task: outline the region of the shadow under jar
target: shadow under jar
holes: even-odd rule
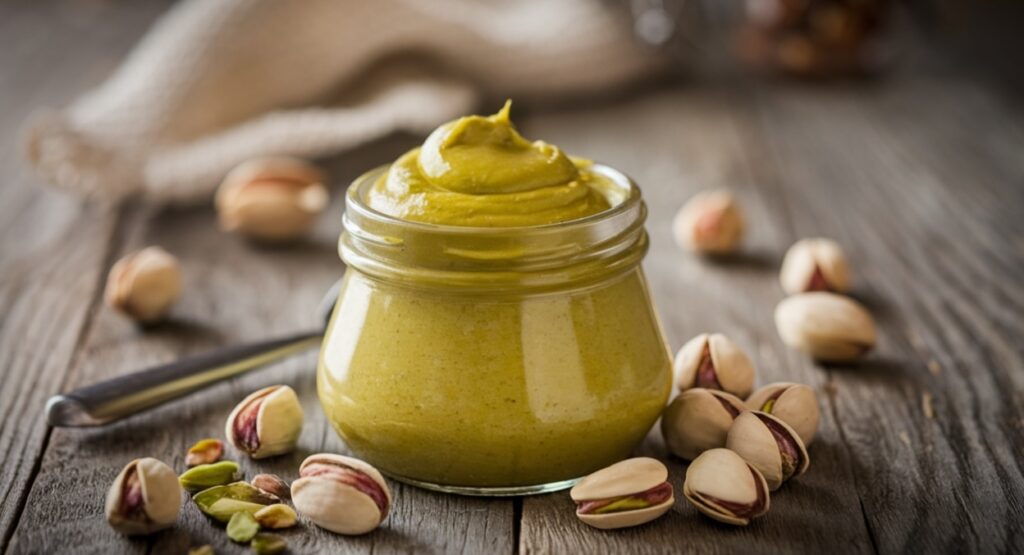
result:
[[[397,480],[435,490],[478,495],[517,495],[565,489],[584,475],[628,456],[659,416],[671,389],[670,355],[655,314],[640,263],[649,245],[643,225],[647,213],[638,188],[624,174],[603,165],[590,168],[615,183],[613,208],[588,217],[542,226],[491,228],[437,225],[406,221],[373,210],[366,204],[366,192],[388,167],[378,168],[358,178],[348,190],[340,253],[348,268],[319,359],[318,393],[329,420],[353,452]]]

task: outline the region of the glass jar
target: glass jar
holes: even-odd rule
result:
[[[369,208],[364,200],[367,191],[387,167],[376,169],[358,178],[349,189],[339,252],[348,267],[325,339],[318,367],[318,393],[329,420],[353,452],[397,480],[432,489],[466,494],[515,495],[553,491],[571,486],[580,477],[628,456],[659,416],[671,389],[670,355],[654,311],[640,263],[647,250],[646,209],[638,189],[623,173],[597,164],[592,169],[616,183],[614,208],[593,216],[562,223],[530,227],[484,228],[435,225],[400,220]]]

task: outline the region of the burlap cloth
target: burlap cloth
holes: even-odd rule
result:
[[[596,0],[186,0],[162,17],[109,79],[62,110],[37,113],[27,127],[26,152],[33,166],[52,184],[84,195],[112,198],[138,193],[156,202],[206,201],[224,174],[237,163],[258,155],[292,155],[315,158],[342,151],[398,130],[422,133],[449,119],[476,109],[479,98],[547,99],[600,92],[626,84],[664,68],[664,60],[632,39],[630,18]]]

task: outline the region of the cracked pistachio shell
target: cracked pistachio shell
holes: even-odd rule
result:
[[[304,420],[304,414],[298,398],[294,390],[288,386],[278,385],[262,389],[251,394],[238,404],[228,417],[225,428],[225,434],[231,444],[254,459],[260,459],[293,451],[301,432]]]
[[[692,460],[705,450],[724,446],[728,432],[736,416],[745,410],[743,403],[739,398],[725,392],[694,387],[683,392],[670,403],[663,413],[661,423],[662,434],[670,451],[675,455],[687,460]]]
[[[668,477],[667,468],[659,461],[645,456],[624,460],[588,475],[572,488],[569,495],[576,502],[624,497],[645,492],[666,482]],[[638,525],[657,519],[671,509],[675,501],[674,495],[665,501],[655,505],[638,509],[600,514],[580,514],[577,509],[577,517],[586,524],[601,529],[614,529]]]
[[[787,480],[804,473],[808,468],[810,461],[803,442],[793,429],[776,417],[760,411],[746,411],[737,418],[727,437],[726,447],[739,455],[762,474],[770,490],[775,491]]]
[[[744,217],[735,199],[731,193],[721,190],[711,190],[697,193],[681,207],[673,221],[673,234],[676,242],[681,248],[700,253],[713,254],[724,254],[734,252],[738,248],[744,233]]]
[[[292,482],[291,488],[292,502],[298,513],[309,519],[316,525],[333,532],[350,535],[357,535],[372,531],[386,518],[392,502],[392,495],[382,475],[372,466],[358,459],[335,454],[322,453],[308,456],[300,467],[300,478]],[[371,481],[366,486],[378,488],[383,495],[383,510],[372,496],[363,489],[352,484],[351,480],[342,480],[328,474],[310,475],[313,465],[336,467],[343,472],[356,474]]]
[[[105,300],[108,305],[139,322],[150,323],[162,318],[180,296],[182,288],[182,279],[180,267],[176,258],[160,247],[148,247],[135,253],[125,256],[113,265],[108,275],[104,295]]]
[[[271,505],[280,501],[277,497],[270,495],[247,483],[239,481],[231,484],[209,488],[195,494],[192,499],[203,513],[223,523],[227,523],[234,513],[245,511],[254,514],[266,506]]]
[[[790,426],[799,435],[805,446],[809,446],[813,439],[819,424],[820,411],[816,396],[812,388],[803,384],[780,382],[766,385],[754,392],[746,401],[746,406],[751,410],[758,410],[775,416]]]
[[[742,398],[747,396],[752,391],[755,377],[755,369],[750,359],[742,349],[724,335],[717,333],[703,333],[688,341],[678,352],[674,361],[674,373],[677,387],[681,391],[696,387],[722,390]]]
[[[241,474],[237,463],[225,460],[210,464],[204,464],[193,467],[179,477],[179,483],[186,490],[193,493],[215,486],[228,484],[237,480]]]
[[[826,292],[811,292],[790,296],[777,305],[774,316],[778,334],[785,344],[822,361],[849,361],[859,358],[874,346],[876,339],[876,330],[872,316],[863,306],[848,297]]]
[[[688,466],[683,485],[683,496],[703,514],[721,522],[734,525],[748,525],[750,520],[766,513],[770,506],[770,494],[764,478],[757,469],[750,465],[734,452],[723,448],[716,448],[703,453]]]
[[[110,526],[119,532],[130,535],[147,534],[169,527],[175,523],[182,501],[181,490],[175,472],[163,462],[153,458],[141,458],[129,462],[118,475],[108,492],[105,505],[106,516]]]
[[[292,240],[308,232],[328,203],[329,195],[324,183],[324,176],[318,168],[300,159],[280,157],[252,159],[238,166],[227,175],[216,193],[215,204],[222,229],[240,233],[252,239],[269,242],[279,242]]]
[[[788,294],[793,294],[812,291],[830,291],[842,294],[849,289],[849,270],[846,257],[841,247],[834,240],[823,238],[801,239],[791,246],[784,257],[780,273],[780,282],[784,291]]]

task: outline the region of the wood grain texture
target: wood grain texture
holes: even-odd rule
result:
[[[656,428],[637,452],[667,460],[678,500],[670,514],[645,526],[614,532],[593,530],[577,521],[567,493],[513,500],[445,496],[393,483],[395,508],[385,526],[366,536],[348,539],[308,526],[285,533],[294,553],[443,553],[1024,552],[1024,171],[1024,112],[1020,103],[965,72],[939,64],[931,70],[896,73],[885,80],[837,86],[742,80],[729,76],[636,94],[610,103],[521,115],[523,131],[622,169],[641,183],[650,208],[651,251],[644,265],[672,348],[704,330],[726,332],[754,356],[761,384],[782,380],[809,383],[818,393],[823,416],[807,473],[773,494],[771,513],[740,530],[700,517],[679,495],[685,463],[668,457]],[[299,356],[100,430],[46,430],[42,407],[49,394],[205,349],[309,327],[321,294],[344,270],[336,255],[341,188],[361,171],[391,159],[416,141],[398,136],[328,161],[336,200],[310,240],[290,249],[263,249],[217,231],[213,212],[206,208],[164,210],[131,204],[115,207],[89,206],[39,187],[18,161],[17,128],[32,107],[59,104],[103,77],[163,8],[165,2],[88,2],[0,3],[0,268],[0,551],[15,553],[183,553],[191,546],[211,542],[219,553],[245,553],[189,504],[175,528],[145,539],[124,539],[104,525],[102,495],[122,465],[136,456],[156,456],[181,471],[186,447],[203,436],[219,437],[230,408],[251,390],[284,382],[298,390],[307,418],[298,453],[258,463],[240,459],[247,475],[269,470],[292,480],[301,459],[312,451],[345,451],[315,400],[314,354]],[[832,236],[846,247],[855,271],[854,295],[873,311],[881,328],[878,349],[862,364],[820,366],[781,345],[771,319],[782,293],[776,274],[784,250],[798,237]],[[106,270],[115,257],[153,243],[180,256],[187,290],[168,323],[142,331],[101,305],[99,295]],[[676,208],[698,189],[729,187],[741,198],[750,228],[743,254],[726,260],[706,260],[679,252],[668,229]]]

